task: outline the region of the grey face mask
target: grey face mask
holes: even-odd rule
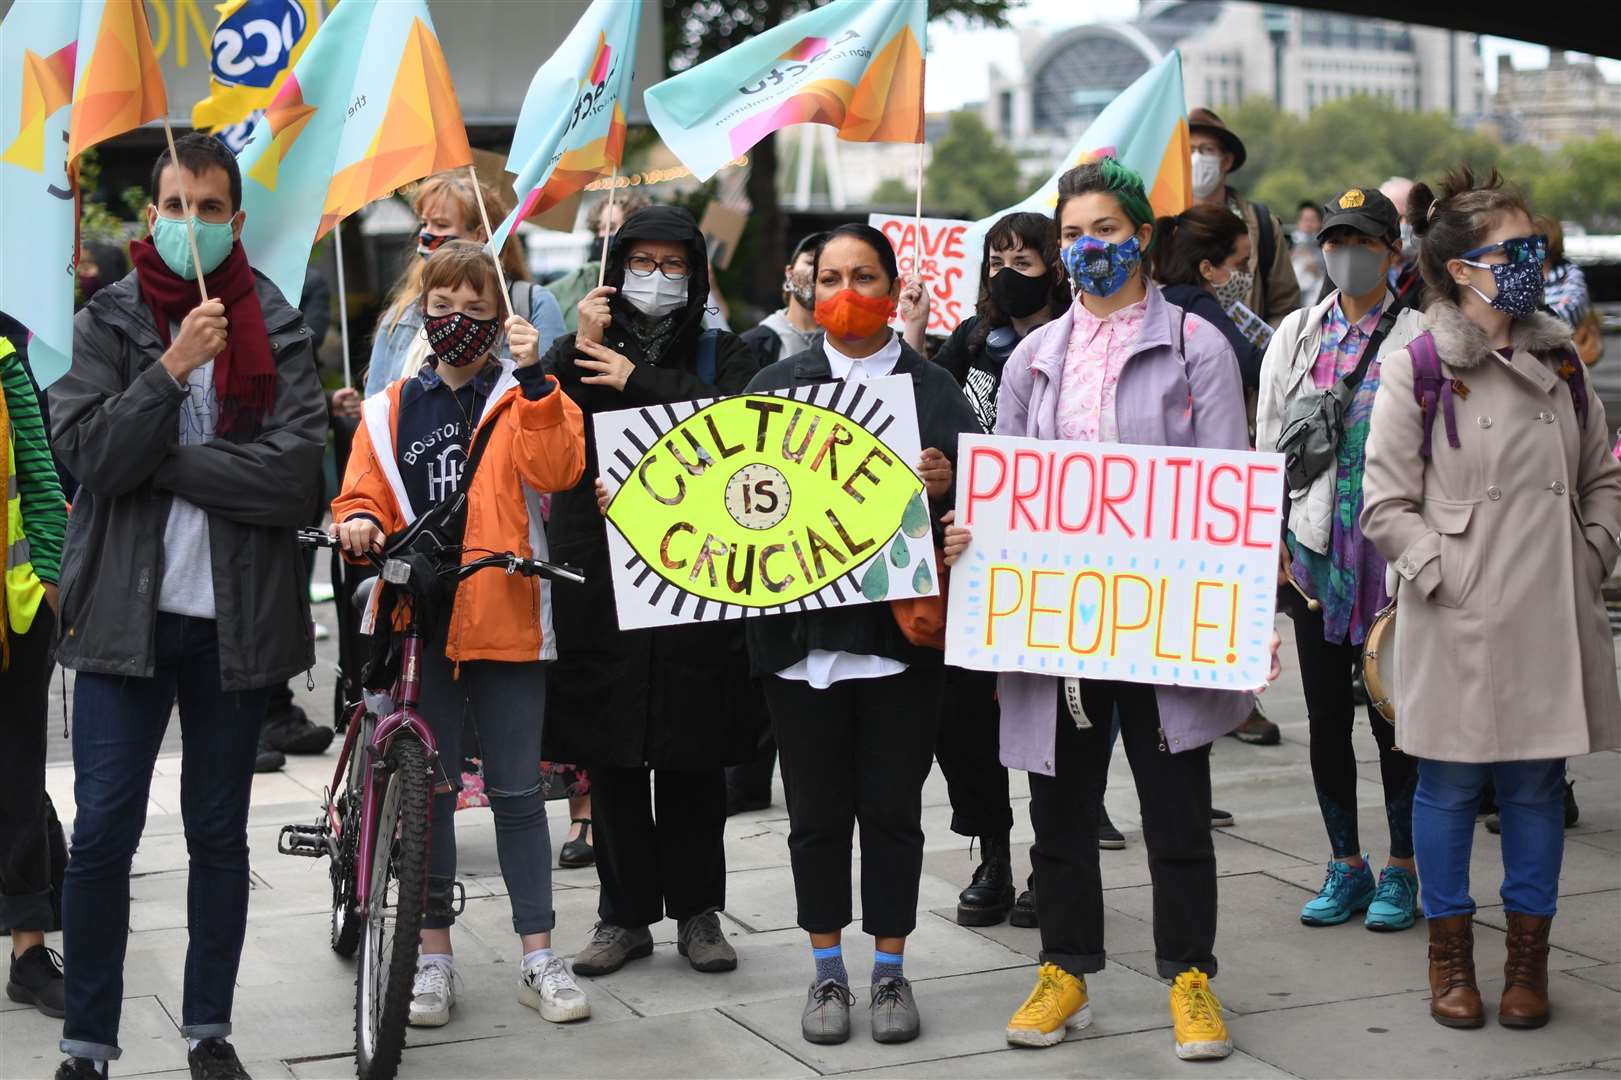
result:
[[[1353,244],[1337,244],[1324,250],[1324,260],[1328,277],[1342,293],[1351,296],[1365,296],[1385,282],[1385,251]]]

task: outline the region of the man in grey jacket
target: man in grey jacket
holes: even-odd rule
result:
[[[106,1062],[120,1055],[117,1040],[129,906],[129,870],[143,828],[152,771],[176,699],[183,735],[181,806],[190,861],[188,932],[182,1024],[193,1078],[246,1077],[228,1041],[233,992],[245,930],[249,882],[246,826],[257,734],[269,686],[314,664],[307,599],[294,529],[311,521],[317,500],[327,417],[303,319],[271,283],[251,270],[241,246],[241,182],[235,158],[212,137],[186,136],[154,165],[147,219],[152,235],[131,245],[134,271],[98,292],[76,318],[71,370],[50,389],[53,448],[81,483],[71,514],[61,576],[61,662],[76,671],[73,726],[76,815],[63,909],[66,1005],[59,1078],[105,1076]],[[199,302],[198,270],[211,299]]]

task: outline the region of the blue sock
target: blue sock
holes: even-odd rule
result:
[[[826,948],[813,948],[813,956],[815,964],[815,978],[817,985],[830,980],[842,985],[848,985],[849,979],[842,957],[842,945],[836,945]]]
[[[879,950],[874,953],[874,962],[871,981],[875,984],[883,979],[901,977],[903,973],[903,966],[904,954],[899,952],[889,953]]]

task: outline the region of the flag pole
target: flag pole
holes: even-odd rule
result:
[[[334,235],[338,299],[340,312],[340,333],[343,358],[344,386],[350,388],[354,387],[351,364],[346,296],[345,271],[342,238],[343,219],[339,218],[334,227]]]
[[[481,219],[487,238],[493,243],[494,235],[483,197],[481,184],[474,165],[470,162],[468,169]],[[504,305],[510,318],[515,314],[500,260],[501,254],[499,249],[493,249],[492,255]]]
[[[608,250],[609,233],[604,229],[601,239],[602,243],[602,250],[599,262],[598,288],[603,286],[605,279]],[[603,217],[604,221],[611,214],[614,206],[617,184],[619,163],[615,162],[613,172],[610,178],[609,193],[607,210]]]
[[[914,242],[921,251],[921,215],[924,173],[924,143],[921,139],[917,144],[916,167],[916,196],[914,230]],[[916,264],[916,256],[914,256],[914,267]]]
[[[185,190],[182,167],[178,158],[171,126],[166,111],[163,117],[163,125],[171,161],[176,174],[176,182],[186,221],[186,232],[202,302],[208,302],[209,298],[201,269],[201,262],[196,241],[190,202]]]

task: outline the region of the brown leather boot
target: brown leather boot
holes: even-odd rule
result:
[[[1429,919],[1429,980],[1432,997],[1430,1009],[1432,1018],[1444,1026],[1459,1028],[1479,1028],[1485,1024],[1484,1012],[1475,977],[1471,915]]]
[[[1499,1007],[1499,1021],[1502,1026],[1517,1028],[1538,1028],[1546,1024],[1550,1017],[1547,970],[1551,917],[1541,917],[1506,911],[1507,927],[1507,957],[1504,970],[1505,984]]]

